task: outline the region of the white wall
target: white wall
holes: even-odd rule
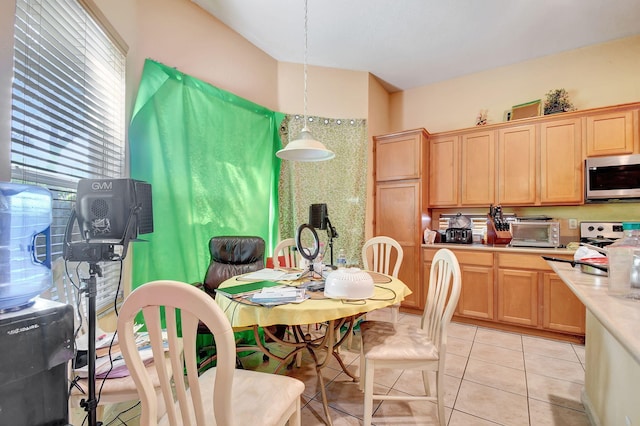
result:
[[[94,0],[100,9],[129,46],[127,57],[127,116],[129,120],[145,59],[152,59],[268,108],[277,110],[277,61],[263,52],[189,0]]]
[[[498,68],[397,93],[391,94],[391,131],[423,127],[432,133],[475,126],[476,117],[480,109],[488,109],[488,123],[502,122],[504,111],[515,105],[543,98],[548,91],[559,88],[565,88],[577,109],[584,109],[640,101],[640,36],[636,36]]]
[[[368,72],[344,70],[307,65],[307,115],[312,116],[317,116],[329,118],[353,118],[357,119],[366,118],[368,113]],[[278,110],[289,114],[304,113],[304,64],[281,62],[278,65]]]
[[[367,197],[365,221],[366,219],[365,234],[365,241],[373,236],[373,222],[374,218],[373,203],[373,189],[375,184],[373,180],[373,136],[382,134],[388,132],[389,128],[389,94],[380,82],[371,73],[369,76],[369,86],[368,93],[369,97],[367,118],[368,142],[367,169]]]

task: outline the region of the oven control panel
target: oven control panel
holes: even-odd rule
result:
[[[622,238],[624,234],[622,226],[622,222],[580,222],[580,236],[581,240],[586,239],[617,239]]]

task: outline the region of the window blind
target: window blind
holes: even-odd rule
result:
[[[52,193],[52,260],[62,255],[65,228],[75,203],[75,193],[79,178],[115,178],[124,176],[125,110],[125,55],[77,0],[16,0],[11,130],[11,181],[46,186]],[[123,292],[119,288],[121,262],[105,262],[101,264],[103,277],[98,279],[98,293],[96,303],[98,312],[108,309]]]

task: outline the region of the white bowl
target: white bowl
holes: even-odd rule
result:
[[[374,283],[372,278],[368,273],[363,271],[358,268],[347,268],[333,271],[328,274],[325,281],[324,295],[329,298],[355,300],[371,298],[374,293]]]

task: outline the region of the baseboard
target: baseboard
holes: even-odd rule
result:
[[[524,334],[539,337],[565,341],[570,343],[583,344],[585,343],[585,339],[584,335],[578,335],[568,334],[537,328],[533,328],[496,322],[454,315],[451,321],[455,322],[475,325],[493,329]]]

